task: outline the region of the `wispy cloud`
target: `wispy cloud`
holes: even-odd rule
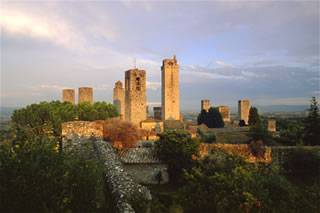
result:
[[[161,87],[161,82],[153,82],[147,81],[146,83],[147,89],[156,90],[160,89]]]

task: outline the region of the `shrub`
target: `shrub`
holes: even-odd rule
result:
[[[89,158],[91,154],[87,148],[83,147],[82,151],[63,153],[57,152],[57,141],[45,139],[38,140],[20,141],[14,145],[10,144],[0,144],[0,194],[6,196],[0,196],[0,212],[90,212],[102,210],[106,210],[104,192],[103,169],[103,165],[97,161]]]
[[[168,164],[168,172],[170,177],[170,181],[175,182],[179,182],[182,172],[183,168],[184,169],[188,170],[192,168],[194,162],[193,158],[198,155],[199,143],[196,139],[192,139],[189,133],[181,130],[169,130],[159,135],[160,139],[155,143],[155,149],[157,154],[159,158]]]
[[[283,163],[283,168],[286,175],[291,178],[300,181],[307,182],[311,182],[314,180],[320,179],[320,158],[319,153],[315,152],[317,151],[308,150],[300,148],[289,153],[288,154]]]

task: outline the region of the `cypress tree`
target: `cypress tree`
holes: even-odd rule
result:
[[[305,123],[304,132],[304,143],[307,145],[320,145],[320,122],[319,109],[318,104],[315,97],[312,97],[308,115],[304,122]]]

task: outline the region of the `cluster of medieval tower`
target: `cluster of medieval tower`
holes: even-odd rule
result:
[[[117,109],[122,120],[128,121],[138,126],[142,126],[142,122],[147,120],[148,116],[148,111],[146,93],[146,71],[135,68],[125,71],[125,86],[121,81],[117,81],[113,90],[113,102]],[[178,121],[182,119],[180,112],[179,74],[179,65],[175,56],[171,59],[164,59],[162,63],[161,72],[161,84],[162,86],[161,107],[154,107],[153,109],[155,121],[159,121],[174,120]],[[243,120],[247,125],[248,123],[250,106],[250,100],[238,100],[238,108],[239,120]],[[79,96],[78,99],[78,103],[87,102],[93,104],[93,89],[89,87],[81,87],[78,91]],[[63,89],[63,101],[69,102],[75,104],[75,89]],[[226,122],[230,122],[230,110],[228,106],[217,106],[218,109],[221,114],[224,121]],[[211,106],[210,100],[201,100],[201,110],[208,111]],[[272,127],[274,121],[271,121],[268,126]]]

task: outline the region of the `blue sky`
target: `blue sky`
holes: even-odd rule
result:
[[[201,99],[210,99],[214,105],[225,105],[236,106],[238,99],[249,98],[254,105],[276,105],[281,104],[296,105],[307,104],[311,96],[320,96],[320,84],[320,5],[319,1],[150,1],[121,1],[117,2],[97,1],[85,1],[75,2],[69,1],[45,2],[19,1],[9,2],[1,1],[0,23],[1,33],[1,106],[21,106],[44,100],[61,99],[61,88],[77,88],[81,86],[94,86],[94,100],[112,101],[112,90],[115,80],[124,80],[124,71],[133,67],[135,57],[138,68],[147,70],[148,100],[149,104],[159,104],[161,95],[160,70],[162,59],[176,55],[181,68],[180,73],[181,106],[183,110],[199,109]]]

